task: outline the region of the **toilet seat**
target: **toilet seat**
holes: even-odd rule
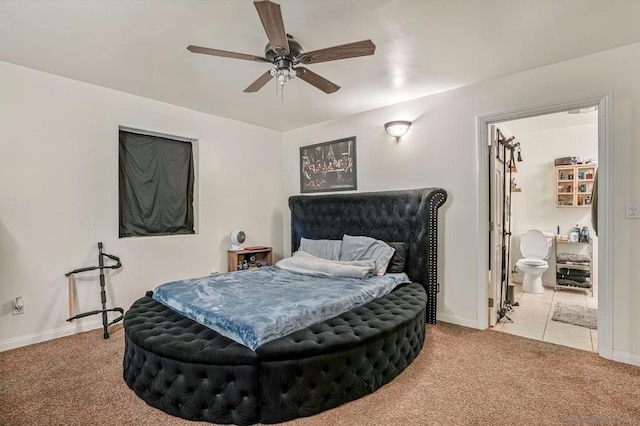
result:
[[[524,258],[523,259],[519,259],[518,262],[519,263],[526,265],[535,266],[547,266],[548,262],[544,260],[540,259],[536,259]]]
[[[527,260],[532,259],[538,260],[542,259],[548,254],[549,246],[548,240],[540,230],[529,230],[521,237],[520,248],[522,253]]]

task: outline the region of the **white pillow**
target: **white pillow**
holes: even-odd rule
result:
[[[378,270],[375,275],[380,276],[386,275],[385,274],[386,272],[390,263],[390,261],[389,261],[386,263],[379,269]]]
[[[344,234],[342,242],[342,247],[339,260],[342,261],[368,260],[374,260],[376,265],[375,270],[376,275],[379,273],[384,274],[387,266],[395,251],[396,250],[384,242],[370,237],[362,236],[351,236]]]
[[[340,257],[342,242],[341,240],[316,240],[301,238],[299,250],[320,258],[337,261]]]

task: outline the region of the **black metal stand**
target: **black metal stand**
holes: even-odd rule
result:
[[[118,257],[103,252],[103,246],[102,242],[98,242],[98,250],[99,248],[98,260],[99,266],[94,266],[76,269],[65,274],[66,277],[79,273],[99,269],[100,271],[100,281],[102,309],[87,312],[79,314],[67,319],[70,322],[76,319],[102,313],[103,331],[103,338],[108,339],[109,337],[108,326],[116,323],[124,318],[124,310],[119,307],[108,309],[106,307],[106,301],[105,280],[104,269],[119,269],[122,265]],[[107,312],[119,312],[120,316],[110,322],[108,320]],[[109,265],[105,266],[104,261],[105,256],[117,263],[114,265]]]

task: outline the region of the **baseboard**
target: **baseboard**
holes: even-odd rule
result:
[[[636,366],[640,367],[640,355],[616,350],[612,350],[612,360]]]
[[[102,320],[94,320],[92,321],[78,322],[62,327],[54,329],[15,338],[0,341],[0,352],[9,350],[62,337],[87,331],[97,329],[102,327]]]
[[[437,321],[441,321],[470,328],[483,329],[487,328],[486,323],[483,327],[479,327],[477,321],[474,319],[462,318],[454,315],[443,313],[437,313],[436,317]]]

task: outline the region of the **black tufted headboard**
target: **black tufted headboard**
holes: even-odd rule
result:
[[[314,196],[293,196],[289,198],[289,207],[291,211],[291,222],[292,252],[297,251],[302,237],[310,239],[342,239],[343,234],[368,236],[387,242],[406,242],[409,247],[408,259],[406,272],[412,281],[420,283],[424,286],[428,294],[427,321],[434,324],[436,320],[436,302],[438,289],[437,278],[437,217],[438,209],[445,201],[447,197],[446,191],[440,188],[422,188],[409,190]]]

